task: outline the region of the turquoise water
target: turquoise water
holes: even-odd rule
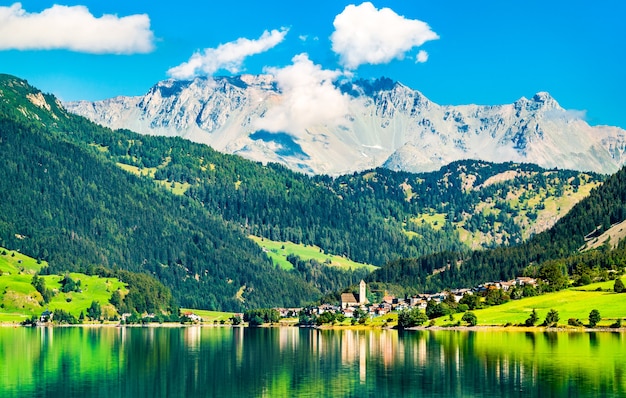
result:
[[[289,328],[233,328],[223,327],[149,328],[0,328],[0,397],[325,397],[626,397],[626,333],[539,333],[479,331],[475,332],[452,331],[324,330]]]

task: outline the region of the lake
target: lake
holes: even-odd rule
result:
[[[333,397],[626,397],[626,333],[614,333],[471,331],[320,330],[294,328],[166,327],[162,328],[68,327],[46,328],[0,327],[0,397]]]

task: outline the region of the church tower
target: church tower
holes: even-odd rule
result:
[[[359,304],[366,304],[368,301],[366,295],[366,284],[363,279],[362,281],[361,279],[359,286]]]

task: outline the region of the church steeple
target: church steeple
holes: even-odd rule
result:
[[[361,279],[359,286],[359,295],[358,300],[359,298],[359,304],[366,304],[368,301],[366,295],[366,284],[363,279],[362,281]]]

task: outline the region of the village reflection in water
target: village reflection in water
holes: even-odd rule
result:
[[[478,394],[487,397],[545,396],[626,396],[626,336],[622,333],[583,333],[431,330],[400,331],[394,330],[325,330],[291,327],[259,328],[192,327],[135,328],[0,328],[0,395],[4,397],[109,396],[189,397],[214,396],[373,396],[470,396]],[[68,392],[66,387],[69,383],[74,387]]]

